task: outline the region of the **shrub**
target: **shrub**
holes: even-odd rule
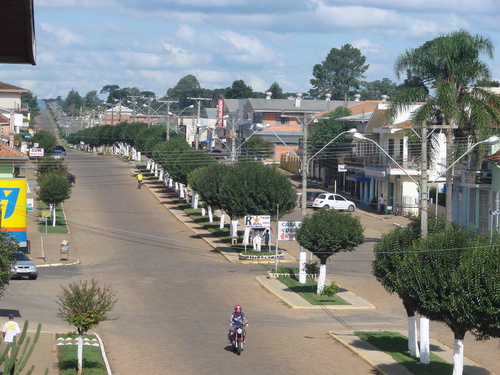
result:
[[[329,286],[325,286],[321,294],[326,296],[331,297],[335,296],[340,290],[340,287],[336,284],[335,280],[334,282],[333,280]]]

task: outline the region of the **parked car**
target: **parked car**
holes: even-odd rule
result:
[[[60,160],[64,160],[65,152],[64,152],[60,150],[54,150],[52,154],[52,157],[55,159]]]
[[[322,208],[339,210],[354,211],[356,207],[354,202],[350,201],[338,194],[324,193],[318,195],[314,201],[312,207],[315,209],[320,209]]]
[[[322,192],[320,191],[309,191],[309,189],[306,193],[306,207],[312,207],[315,200]],[[301,194],[299,194],[299,206],[302,207],[302,203]]]
[[[66,151],[64,147],[61,145],[56,145],[54,149],[54,151],[61,151],[65,154],[63,155],[66,155]]]
[[[211,154],[214,158],[219,159],[227,159],[230,155],[230,154],[229,150],[225,149],[207,149],[206,151]]]
[[[18,251],[13,256],[16,261],[12,268],[12,278],[19,278],[25,276],[31,279],[35,280],[38,276],[38,272],[37,267],[25,253]]]

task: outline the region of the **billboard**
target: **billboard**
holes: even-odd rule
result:
[[[11,237],[15,238],[18,240],[21,247],[26,246],[26,233],[27,217],[26,213],[27,195],[27,179],[0,179],[0,193],[1,215],[1,224],[2,230],[10,232]]]

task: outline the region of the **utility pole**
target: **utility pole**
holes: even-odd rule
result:
[[[301,200],[301,219],[303,220],[307,215],[307,188],[308,160],[307,156],[308,140],[308,125],[307,116],[304,112],[303,129],[302,154],[302,160],[301,164],[302,170],[302,184],[301,189],[302,193]]]
[[[207,100],[212,100],[209,98],[187,97],[189,98],[186,98],[192,100],[196,101],[197,105],[197,119],[195,135],[195,149],[198,149],[199,145],[199,130],[200,122],[201,106],[201,102]]]
[[[168,141],[170,137],[169,138],[170,128],[170,105],[174,103],[179,103],[179,101],[169,100],[165,101],[158,101],[158,102],[167,104],[167,114],[166,133],[166,140]]]
[[[236,155],[236,129],[235,118],[233,114],[231,123],[232,127],[232,138],[231,136],[232,141],[231,160],[232,163],[234,164],[236,161],[237,160]]]

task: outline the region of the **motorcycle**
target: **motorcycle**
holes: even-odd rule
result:
[[[245,340],[246,333],[244,327],[244,323],[240,323],[238,324],[234,324],[234,328],[231,332],[230,339],[231,337],[231,343],[234,351],[239,355],[241,354]]]

